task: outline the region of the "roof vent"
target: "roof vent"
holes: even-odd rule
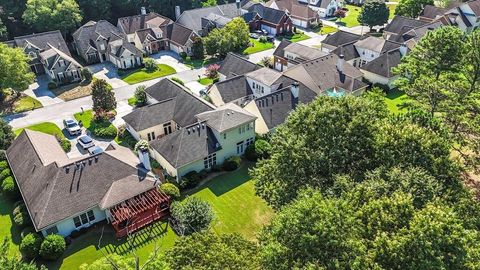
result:
[[[75,170],[78,170],[80,167],[80,163],[75,163]]]
[[[98,154],[96,157],[95,155],[95,163],[97,163],[99,158]]]
[[[190,128],[187,128],[187,133],[190,134]]]
[[[91,159],[90,157],[88,161],[89,163],[89,165],[91,165],[93,161],[92,157]]]
[[[70,166],[66,166],[65,169],[65,173],[68,174],[70,170]]]
[[[202,123],[202,129],[205,129],[205,123]]]

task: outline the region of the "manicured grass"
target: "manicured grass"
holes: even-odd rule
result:
[[[93,111],[91,110],[87,110],[82,113],[82,112],[75,113],[74,116],[75,119],[80,122],[81,120],[83,127],[84,127],[88,129],[93,118]]]
[[[219,61],[219,59],[211,57],[202,59],[192,59],[189,57],[183,61],[184,62],[182,63],[191,68],[200,68],[210,64],[215,63]]]
[[[56,124],[49,122],[45,122],[37,124],[28,127],[14,130],[15,135],[17,136],[25,129],[42,132],[48,134],[53,135],[60,138],[65,138],[65,137],[62,131]]]
[[[249,239],[254,239],[261,227],[268,223],[274,214],[273,210],[261,199],[255,195],[253,182],[248,175],[248,166],[244,165],[236,171],[215,177],[203,186],[192,192],[191,196],[195,196],[209,202],[215,211],[216,217],[212,227],[213,231],[219,233],[239,233]],[[85,234],[74,240],[68,247],[61,259],[54,263],[46,265],[51,269],[77,269],[82,263],[91,263],[107,254],[115,252],[121,255],[128,256],[133,255],[132,248],[139,257],[141,263],[145,261],[156,245],[160,248],[160,253],[164,252],[172,246],[177,236],[165,222],[159,222],[146,228],[131,238],[118,240],[114,238],[114,232],[109,224],[100,224]],[[102,228],[105,228],[99,250],[97,246],[102,234]]]
[[[324,35],[337,32],[338,30],[339,29],[331,26],[326,25],[322,27],[321,27],[319,31],[316,33],[323,35]]]
[[[197,81],[200,83],[200,84],[208,86],[209,85],[213,84],[213,79],[208,78],[204,77],[206,78],[202,78]]]
[[[137,101],[135,97],[132,97],[127,100],[128,101],[128,105],[133,106],[135,106]]]
[[[13,224],[13,218],[12,214],[13,208],[13,202],[8,199],[0,192],[0,241],[3,241],[7,237],[10,243],[9,249],[8,251],[9,255],[16,255],[20,256],[19,246],[21,241],[20,232],[19,228]]]
[[[243,53],[247,55],[250,54],[256,53],[261,51],[268,50],[274,48],[274,44],[270,42],[267,42],[263,43],[259,41],[252,38],[250,40],[252,46],[249,47],[245,49]]]
[[[15,113],[19,113],[28,111],[44,107],[39,101],[34,98],[24,94],[21,94],[18,98],[13,92],[8,90],[4,90],[4,94],[5,96],[4,100],[0,105],[0,115],[5,115]]]
[[[121,76],[121,79],[129,84],[134,84],[166,76],[177,73],[176,72],[176,70],[170,66],[163,64],[158,64],[157,66],[157,70],[153,72],[149,72],[144,68],[139,69],[128,72],[125,74]]]
[[[335,19],[333,20],[337,23],[336,24],[348,27],[352,27],[360,25],[360,24],[357,19],[360,13],[361,9],[362,8],[357,6],[351,5],[345,5],[348,10],[345,18],[339,19]]]
[[[395,89],[393,89],[388,92],[386,96],[385,101],[389,110],[393,113],[397,114],[400,113],[406,112],[406,110],[407,110],[405,105],[410,101],[410,99],[405,93]]]
[[[395,15],[395,10],[397,6],[397,4],[390,4],[386,5],[388,6],[390,12],[389,15],[389,19],[392,19]]]
[[[292,42],[298,42],[304,40],[310,39],[311,37],[307,35],[303,32],[299,32],[291,35],[283,35],[278,38],[282,39],[284,38],[290,40]]]

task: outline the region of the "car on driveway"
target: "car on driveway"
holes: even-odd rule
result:
[[[97,146],[93,146],[93,147],[88,148],[88,151],[90,155],[96,155],[102,153],[104,151],[101,147]]]
[[[64,127],[71,136],[81,135],[81,128],[78,123],[78,122],[70,118],[66,118],[68,119],[64,119],[63,122]]]
[[[260,34],[256,33],[251,33],[249,34],[250,38],[257,39],[260,37]]]
[[[268,35],[268,32],[266,30],[260,29],[261,30],[257,30],[253,32],[256,33],[260,35],[264,35],[264,36]]]
[[[95,146],[95,145],[91,137],[87,135],[84,135],[80,137],[79,136],[78,140],[77,140],[81,147],[85,150]]]

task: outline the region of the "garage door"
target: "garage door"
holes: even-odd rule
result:
[[[296,26],[304,28],[307,28],[307,22],[302,20],[296,19],[292,19],[292,23]]]
[[[276,30],[275,28],[264,25],[261,25],[261,29],[262,29],[268,32],[269,34],[276,35]]]

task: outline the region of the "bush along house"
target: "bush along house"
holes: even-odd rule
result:
[[[36,231],[44,235],[55,234],[66,236],[101,221],[106,221],[112,225],[118,237],[126,236],[128,232],[133,232],[161,218],[169,213],[169,206],[170,198],[156,188],[162,180],[155,177],[146,168],[149,164],[142,164],[137,156],[127,148],[111,144],[103,153],[91,156],[72,159],[67,156],[58,143],[54,136],[30,130],[24,130],[16,139],[8,149],[6,155],[13,174]]]
[[[177,182],[181,181],[182,176],[192,171],[198,172],[211,169],[222,164],[227,159],[233,156],[240,156],[244,154],[247,147],[255,141],[255,123],[256,117],[233,103],[216,108],[202,99],[192,94],[182,86],[168,79],[164,79],[146,89],[150,104],[137,109],[122,118],[126,121],[126,128],[134,138],[146,140],[150,142],[150,152],[152,156],[162,167],[167,175],[177,178]]]
[[[23,48],[24,52],[30,59],[30,69],[37,75],[47,74],[49,79],[59,85],[78,81],[82,81],[81,72],[82,67],[77,61],[73,59],[63,38],[59,30],[55,31],[47,32],[17,37],[10,41],[7,41],[6,44],[11,47]]]

